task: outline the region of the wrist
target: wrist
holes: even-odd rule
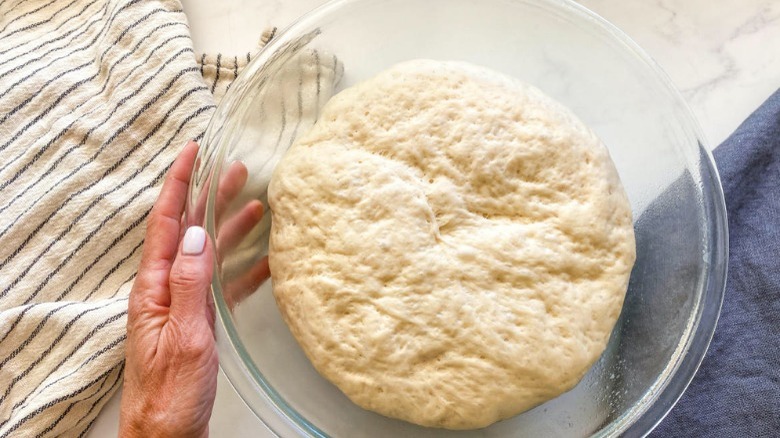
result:
[[[171,421],[164,421],[147,419],[142,417],[132,417],[124,415],[120,417],[119,438],[157,438],[180,437],[208,438],[208,427],[201,429],[192,429],[190,425],[181,425]]]
[[[156,406],[152,403],[139,403],[139,399],[134,399],[134,402],[128,403],[123,393],[122,407],[120,413],[119,438],[158,438],[181,437],[204,438],[208,437],[208,420],[203,426],[201,421],[187,421],[164,407]]]

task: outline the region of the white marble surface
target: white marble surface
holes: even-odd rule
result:
[[[670,76],[688,102],[701,125],[712,148],[720,143],[755,109],[780,86],[780,0],[582,0],[581,3],[621,28],[653,57]]]
[[[648,52],[666,71],[685,97],[699,121],[712,148],[720,143],[764,100],[780,86],[780,0],[579,0],[582,4],[618,26]],[[191,25],[195,49],[199,52],[241,53],[255,49],[262,31],[270,25],[285,27],[301,14],[321,4],[324,0],[182,0]],[[211,423],[212,436],[244,436],[263,437],[272,435],[242,402],[224,376],[220,372],[217,397]],[[117,393],[99,416],[89,437],[117,436],[119,397]]]
[[[707,138],[713,147],[726,138],[751,111],[780,86],[780,0],[578,0],[582,4],[613,23],[633,39],[661,65],[684,95],[703,128]],[[305,12],[321,4],[324,0],[224,0],[217,2],[206,0],[182,0],[191,25],[195,49],[200,52],[216,52],[241,53],[255,48],[262,30],[271,25],[283,27]]]

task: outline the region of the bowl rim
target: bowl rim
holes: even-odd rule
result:
[[[638,409],[632,409],[597,432],[594,436],[643,436],[649,434],[667,415],[690,384],[703,360],[716,328],[725,293],[728,259],[728,226],[725,201],[719,176],[712,154],[704,145],[704,134],[689,106],[671,79],[658,63],[624,32],[596,13],[572,0],[502,0],[511,3],[538,3],[550,8],[563,9],[591,21],[618,42],[640,62],[649,68],[683,109],[685,123],[699,140],[700,170],[704,185],[710,190],[702,190],[707,230],[705,234],[713,237],[706,262],[711,268],[707,271],[693,317],[689,318],[685,341],[679,344],[664,372],[642,398]],[[230,308],[218,291],[222,290],[219,275],[213,275],[212,292],[216,306],[215,334],[221,367],[231,385],[246,405],[268,429],[278,436],[298,436],[327,437],[327,435],[300,415],[273,389],[253,363],[239,336],[233,323]],[[278,50],[296,42],[300,33],[318,20],[352,4],[387,0],[332,0],[302,15],[281,31],[252,59],[227,92],[211,118],[203,138],[203,143],[219,139],[227,132],[218,124],[240,101],[251,80],[262,67],[271,60]],[[213,204],[221,169],[227,150],[226,142],[219,142],[214,163],[209,173],[207,211],[213,211]],[[202,220],[214,244],[216,236],[214,218],[207,214]],[[228,361],[227,356],[236,359]],[[201,148],[201,153],[209,148]]]

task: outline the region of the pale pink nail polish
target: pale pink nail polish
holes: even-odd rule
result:
[[[197,255],[202,253],[205,246],[206,234],[204,229],[198,226],[193,226],[188,228],[184,236],[182,244],[182,254],[187,255]]]

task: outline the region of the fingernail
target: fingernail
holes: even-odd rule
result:
[[[184,236],[182,246],[182,253],[185,255],[197,255],[202,253],[205,246],[206,234],[204,229],[198,226],[193,226],[188,228]]]

